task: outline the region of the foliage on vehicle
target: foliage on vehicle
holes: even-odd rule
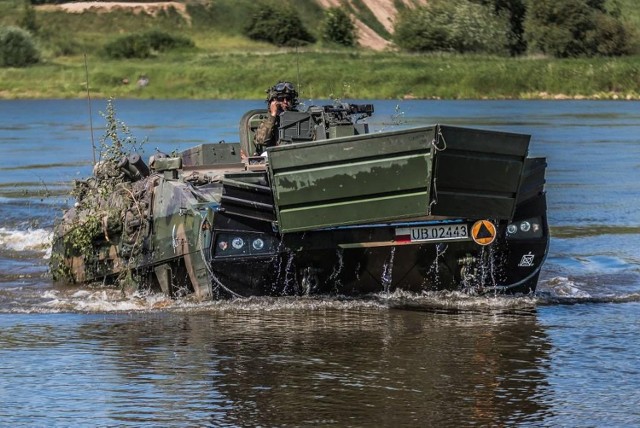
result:
[[[135,184],[123,174],[120,164],[125,157],[142,150],[142,145],[131,134],[127,126],[116,119],[113,103],[109,100],[106,113],[103,114],[107,123],[104,136],[100,140],[99,158],[94,167],[94,175],[86,180],[77,180],[71,193],[75,200],[75,207],[66,213],[62,224],[56,227],[64,227],[64,234],[58,235],[61,242],[54,242],[53,246],[62,250],[53,254],[50,263],[50,269],[53,279],[74,282],[78,280],[62,260],[74,257],[81,259],[88,275],[95,274],[100,268],[100,263],[105,257],[104,252],[117,251],[124,262],[114,270],[120,275],[115,282],[131,281],[131,269],[136,266],[142,239],[141,234],[128,234],[125,229],[128,212],[132,210],[142,212]],[[129,240],[127,252],[123,251],[122,242]]]

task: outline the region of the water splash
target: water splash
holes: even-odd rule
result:
[[[407,123],[407,121],[405,118],[405,112],[401,110],[400,105],[401,104],[397,104],[395,107],[394,112],[391,117],[391,121],[394,126],[400,126]]]
[[[332,272],[328,278],[328,281],[334,283],[334,289],[336,293],[341,286],[340,278],[344,265],[344,258],[343,249],[339,249],[336,251],[337,263],[334,267]]]
[[[289,295],[293,293],[296,285],[295,280],[295,273],[292,268],[294,259],[294,253],[288,253],[287,259],[284,272],[284,285],[281,295]],[[291,280],[293,276],[293,281]]]
[[[500,259],[501,252],[494,246],[483,246],[477,255],[468,255],[458,261],[462,265],[461,272],[461,290],[473,294],[479,293],[486,289],[493,289],[495,294],[500,283],[500,277],[503,272],[504,259]]]
[[[397,290],[352,297],[337,295],[322,295],[267,297],[248,297],[200,301],[193,296],[176,299],[172,299],[163,294],[142,290],[126,296],[120,289],[105,287],[91,287],[56,289],[39,287],[0,287],[0,313],[123,313],[202,312],[209,313],[247,311],[263,312],[333,310],[378,310],[401,309],[446,312],[475,311],[481,312],[534,310],[538,306],[590,303],[617,303],[640,302],[640,292],[599,295],[585,291],[582,284],[561,276],[543,281],[537,293],[525,296],[475,295],[460,291],[424,291],[419,293]]]
[[[444,256],[448,248],[448,245],[444,243],[437,243],[435,247],[436,251],[436,255],[434,259],[425,276],[432,278],[431,285],[437,288],[441,285],[440,268],[440,258]],[[426,284],[427,278],[424,279],[422,286],[424,287]]]
[[[32,229],[22,230],[8,229],[4,227],[0,227],[0,250],[4,250],[20,252],[29,251],[43,252],[45,258],[49,258],[51,253],[51,248],[52,232],[44,229]]]
[[[276,292],[275,286],[280,283],[280,279],[283,271],[281,267],[282,267],[282,258],[284,246],[283,242],[280,240],[278,246],[276,250],[276,257],[273,259],[272,264],[273,269],[277,272],[276,278],[274,282],[271,286],[271,292],[274,293]]]
[[[405,118],[405,112],[401,110],[400,104],[396,104],[394,111],[390,118],[390,122],[383,125],[377,132],[385,132],[392,129],[399,127],[407,123],[407,121]]]
[[[389,293],[391,286],[393,282],[392,274],[395,254],[396,247],[392,247],[390,253],[389,259],[383,266],[383,270],[382,274],[381,281],[383,288],[384,293]]]

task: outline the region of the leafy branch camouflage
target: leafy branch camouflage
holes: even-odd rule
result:
[[[113,101],[108,100],[106,113],[102,114],[106,121],[105,133],[100,140],[99,160],[94,167],[94,175],[86,180],[76,180],[71,193],[76,202],[74,208],[68,211],[59,227],[65,230],[53,247],[61,247],[62,252],[54,252],[55,256],[51,260],[51,272],[54,280],[63,280],[71,282],[82,282],[85,278],[78,278],[61,260],[65,258],[75,257],[84,263],[86,275],[95,276],[101,272],[112,270],[118,273],[114,283],[130,282],[131,275],[130,270],[136,266],[141,246],[142,236],[140,229],[146,208],[142,204],[144,190],[131,181],[121,166],[123,161],[127,156],[142,150],[143,143],[139,143],[125,124],[117,119]],[[108,255],[114,251],[118,252],[120,266],[107,265]]]

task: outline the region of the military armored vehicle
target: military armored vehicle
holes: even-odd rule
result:
[[[147,164],[135,153],[109,165],[100,162],[94,169],[94,176],[75,183],[76,206],[67,211],[55,228],[52,261],[53,276],[58,281],[120,283],[128,289],[144,286],[158,289],[172,296],[193,295],[203,299],[233,296],[317,294],[355,295],[400,290],[419,292],[434,290],[461,290],[477,293],[533,293],[550,244],[544,187],[546,159],[528,157],[530,135],[458,127],[439,124],[371,133],[365,119],[374,113],[374,105],[334,104],[281,113],[279,130],[280,144],[257,156],[253,137],[267,110],[250,110],[239,120],[240,141],[203,144],[172,155],[155,153]]]

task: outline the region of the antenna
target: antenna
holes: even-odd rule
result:
[[[87,98],[88,104],[89,120],[90,124],[91,140],[93,156],[93,165],[96,166],[96,149],[94,139],[94,135],[92,119],[91,99],[90,95],[89,82],[89,76],[88,72],[87,57],[85,52],[84,54],[85,73],[86,79]]]
[[[300,96],[302,93],[302,91],[300,85],[300,74],[299,59],[298,44],[295,45],[296,58],[297,78],[296,86],[300,92]]]

